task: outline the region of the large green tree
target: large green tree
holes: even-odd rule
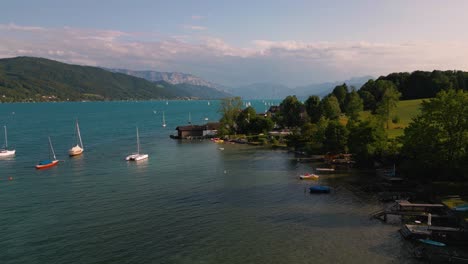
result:
[[[421,112],[405,130],[404,136],[402,138],[403,145],[402,150],[402,155],[419,166],[427,168],[460,168],[467,165],[468,157],[468,92],[461,90],[451,90],[439,92],[436,97],[428,101],[422,102]]]
[[[304,105],[299,101],[295,95],[292,96],[288,96],[279,104],[280,110],[280,120],[278,120],[282,126],[287,127],[299,127],[306,122],[306,114]]]
[[[385,131],[380,122],[378,122],[373,118],[367,120],[359,122],[350,122],[348,125],[349,133],[348,140],[348,144],[349,152],[353,155],[353,159],[361,166],[371,166],[373,161],[379,157],[384,151],[387,145],[387,137]]]
[[[237,124],[237,120],[239,115],[242,110],[242,105],[243,105],[242,101],[240,97],[232,97],[230,98],[226,98],[221,100],[219,111],[222,116],[220,120],[221,125],[219,130],[219,134],[224,135],[235,134],[237,130],[238,125]]]
[[[343,153],[347,151],[348,131],[346,127],[341,124],[337,121],[330,121],[325,131],[325,135],[324,144],[325,151],[333,153]]]
[[[326,97],[321,101],[321,106],[322,112],[325,117],[329,119],[336,119],[340,116],[341,112],[341,111],[338,99],[333,95],[330,95]]]
[[[377,86],[381,95],[380,101],[377,103],[377,107],[376,112],[386,123],[387,129],[389,128],[390,115],[392,110],[396,107],[400,97],[401,93],[397,91],[395,86],[392,82],[388,81],[381,81],[377,81]]]
[[[321,108],[320,105],[320,97],[315,95],[311,96],[309,96],[307,100],[304,102],[306,110],[311,122],[314,123],[318,122],[322,114]]]
[[[339,103],[341,111],[343,112],[345,111],[344,106],[345,108],[345,104],[346,98],[348,94],[348,87],[345,82],[341,85],[336,86],[332,92],[332,93],[337,99]]]
[[[237,127],[237,132],[240,133],[245,134],[249,134],[250,130],[252,130],[251,128],[256,118],[256,112],[254,108],[250,106],[241,111],[237,117],[236,119]]]
[[[347,95],[347,96],[345,108],[346,115],[352,120],[357,120],[359,117],[359,113],[364,110],[363,109],[363,101],[359,95],[354,89],[353,91]]]

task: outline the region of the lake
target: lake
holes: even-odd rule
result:
[[[156,101],[152,102],[98,102],[76,103],[0,104],[0,123],[8,126],[9,144],[17,149],[16,158],[0,160],[0,263],[331,263],[413,263],[406,243],[399,235],[397,225],[386,225],[369,218],[369,214],[383,207],[373,195],[364,191],[360,183],[374,176],[353,169],[320,175],[319,183],[331,186],[334,190],[328,195],[312,195],[305,191],[314,182],[298,180],[299,174],[312,171],[319,164],[299,162],[291,153],[244,145],[220,145],[207,141],[177,141],[169,138],[176,126],[187,124],[189,117],[194,125],[219,119],[218,101]],[[79,120],[85,151],[81,157],[69,158],[67,152],[74,142],[74,121]],[[63,160],[58,166],[45,170],[36,170],[33,165],[49,156],[47,136],[50,136],[58,159]],[[136,150],[136,129],[138,125],[142,152],[150,154],[148,160],[136,163],[125,162],[124,157]],[[251,103],[260,111],[264,111],[264,102],[256,101]],[[161,127],[163,110],[167,124],[166,128]]]

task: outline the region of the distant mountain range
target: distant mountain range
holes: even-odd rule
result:
[[[29,57],[15,57],[17,58],[0,59],[0,102],[43,101],[118,100],[140,100],[163,99],[182,99],[186,98],[199,99],[215,99],[227,97],[229,94],[209,87],[183,83],[173,84],[163,81],[153,82],[140,78],[121,73],[115,73],[96,67],[73,65],[43,58]]]
[[[107,69],[96,67],[73,65],[43,58],[29,57],[15,57],[17,58],[0,59],[0,102],[37,101],[69,101],[92,100],[140,100],[163,99],[219,99],[238,95],[244,99],[282,99],[289,95],[295,95],[299,98],[304,99],[311,95],[323,96],[331,92],[335,86],[343,83],[360,88],[372,76],[366,76],[338,82],[323,83],[291,88],[285,85],[268,83],[259,83],[233,88],[224,87],[190,74],[174,72],[138,71],[123,69]]]
[[[113,72],[122,73],[142,78],[153,82],[164,81],[171,84],[180,84],[184,83],[199,86],[203,86],[211,88],[215,88],[217,89],[221,87],[221,86],[210,82],[205,80],[201,78],[190,74],[177,72],[169,72],[147,71],[137,71],[125,69],[106,69]]]
[[[295,95],[299,98],[304,99],[312,95],[317,95],[322,97],[328,94],[338,85],[345,83],[349,86],[354,86],[357,90],[366,82],[374,77],[371,76],[364,76],[362,77],[358,77],[343,81],[337,82],[330,82],[294,87],[292,88],[282,84],[264,83],[259,83],[233,88],[228,88],[227,91],[243,98],[244,99],[264,99],[268,98],[275,99],[282,99],[289,95]]]

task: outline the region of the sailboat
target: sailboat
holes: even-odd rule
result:
[[[49,157],[50,155],[50,151],[53,155],[53,160],[50,159],[41,161],[35,166],[37,170],[38,169],[43,169],[47,168],[52,167],[58,164],[59,160],[57,160],[51,141],[50,136],[48,137],[49,141],[50,148]]]
[[[0,149],[0,157],[5,157],[14,156],[16,151],[17,150],[8,150],[7,130],[6,126],[5,125],[4,128],[5,140],[5,144],[4,149]]]
[[[148,158],[150,156],[147,154],[140,154],[140,147],[139,136],[138,127],[136,128],[137,140],[137,153],[132,154],[127,156],[126,159],[128,161],[138,161],[143,160]]]
[[[84,149],[82,141],[79,127],[78,120],[76,120],[76,126],[75,124],[76,133],[77,139],[76,137],[77,143],[76,141],[76,146],[72,147],[68,152],[70,157],[71,156],[75,156],[80,155],[83,153]]]
[[[162,126],[165,127],[166,127],[165,117],[165,113],[163,111],[163,120],[162,118],[163,121]]]

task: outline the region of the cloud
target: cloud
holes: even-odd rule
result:
[[[193,20],[200,20],[206,18],[204,16],[196,15],[192,15],[191,18]]]
[[[326,81],[344,80],[354,76],[370,75],[377,76],[393,72],[421,70],[446,69],[468,70],[468,42],[415,42],[393,43],[355,42],[304,42],[292,40],[279,41],[263,40],[253,40],[248,47],[237,47],[218,37],[181,35],[167,36],[149,32],[128,32],[113,30],[86,29],[66,27],[60,28],[48,28],[32,26],[23,26],[11,24],[0,24],[0,57],[29,56],[44,57],[74,64],[143,70],[172,71],[191,73],[215,82],[228,85],[241,85],[256,82],[276,82],[291,85],[301,85]]]
[[[207,28],[202,26],[194,25],[185,25],[183,26],[185,29],[194,30],[200,31],[203,30],[207,30]]]

